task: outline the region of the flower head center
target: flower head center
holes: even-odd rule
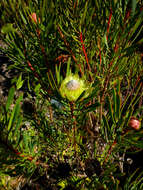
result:
[[[66,85],[67,89],[70,90],[76,90],[80,87],[80,83],[76,80],[70,80]]]

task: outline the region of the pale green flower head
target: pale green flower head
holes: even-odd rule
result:
[[[76,101],[83,92],[83,90],[84,92],[87,88],[83,79],[81,79],[76,75],[70,74],[72,75],[67,76],[62,82],[59,90],[60,90],[61,95],[63,98],[67,98],[70,101]]]

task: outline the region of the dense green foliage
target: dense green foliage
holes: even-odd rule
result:
[[[76,0],[32,0],[1,0],[0,4],[1,14],[1,31],[0,36],[6,46],[0,50],[12,60],[9,64],[9,69],[14,68],[18,70],[20,74],[11,82],[15,82],[10,90],[6,103],[1,102],[0,111],[0,172],[1,188],[6,188],[10,189],[15,188],[7,185],[4,176],[11,176],[11,179],[20,178],[27,182],[33,180],[30,188],[49,189],[81,189],[85,190],[114,189],[130,189],[134,190],[143,188],[141,168],[132,170],[127,167],[127,159],[126,155],[143,151],[143,130],[141,126],[143,115],[143,64],[142,60],[143,6],[141,0],[84,0],[80,1]],[[28,97],[28,101],[23,99],[23,92],[16,100],[15,91],[21,90],[23,85],[27,85],[28,93],[24,92]],[[140,126],[134,127],[131,120],[135,120]],[[34,98],[34,103],[30,102]]]

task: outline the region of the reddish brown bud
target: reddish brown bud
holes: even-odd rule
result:
[[[141,123],[137,118],[133,117],[131,117],[130,122],[129,120],[128,126],[136,130],[139,130],[141,125]]]

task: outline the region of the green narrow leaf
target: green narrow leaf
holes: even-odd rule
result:
[[[11,41],[11,46],[12,44],[15,49],[16,50],[17,50],[22,59],[25,59],[24,51],[23,53],[22,50],[18,47],[17,47],[16,43],[12,43]],[[11,37],[12,39],[14,38],[12,37]],[[9,33],[9,35],[10,35],[10,34]]]
[[[22,12],[19,10],[19,12],[23,22],[24,22],[24,23],[26,26],[27,22]]]
[[[63,28],[60,24],[59,25],[58,23],[59,27],[64,34],[65,35],[69,37],[71,37],[71,34],[68,34]]]
[[[34,148],[37,144],[37,141],[35,139],[33,142],[29,143],[29,146],[30,152],[34,152]]]
[[[137,3],[136,0],[132,0],[132,16],[134,16]]]
[[[11,129],[11,128],[13,124],[17,118],[20,112],[20,102],[21,102],[23,98],[23,94],[17,99],[16,104],[17,105],[15,105],[10,118],[8,125],[8,130],[10,133]]]
[[[30,78],[28,73],[27,85],[28,85],[28,89],[29,89],[29,91],[31,91],[31,84],[30,84]],[[29,73],[29,72],[28,72]]]
[[[116,118],[119,119],[120,118],[120,114],[121,102],[120,94],[118,92],[116,95]]]
[[[19,114],[20,110],[20,105],[18,104],[16,105],[15,106],[12,113],[8,126],[8,130],[9,136],[12,129],[12,127]]]
[[[116,87],[118,95],[120,92],[120,79],[118,77],[117,82],[117,87]]]
[[[134,101],[136,102],[138,100],[138,97],[137,100],[136,100],[136,98],[138,96],[138,94],[141,87],[142,87],[142,84],[140,84],[140,86],[138,88],[135,95],[134,96],[131,101],[128,107],[129,110],[132,105]],[[139,98],[140,98],[140,97]],[[136,101],[135,100],[136,100]],[[134,104],[135,104],[135,103]]]
[[[109,49],[109,48],[107,40],[106,33],[103,38],[103,42],[104,42],[107,48],[108,51]]]
[[[35,94],[38,95],[40,93],[41,85],[39,84],[37,84],[34,90]]]
[[[66,76],[69,76],[71,73],[70,65],[71,63],[71,58],[69,58],[67,63],[67,67]]]
[[[16,85],[17,89],[19,89],[23,86],[24,80],[22,80],[22,75],[21,73],[17,81]]]
[[[127,102],[130,96],[130,94],[128,94],[122,105],[121,109],[120,113],[121,112],[122,115],[122,111],[123,112],[125,107],[127,104]]]
[[[108,143],[108,139],[111,137],[108,137],[110,133],[110,129],[108,121],[106,116],[103,114],[102,116],[105,130],[105,136]]]
[[[113,110],[110,98],[111,97],[107,96],[107,100],[109,111],[109,115],[112,121],[113,124],[115,122],[113,114]]]
[[[113,110],[114,118],[116,118],[116,111],[117,103],[116,96],[116,92],[114,88],[113,89]]]
[[[27,131],[23,132],[23,143],[26,150],[27,152],[28,148],[28,134],[25,132]]]
[[[13,136],[17,136],[18,131],[21,125],[23,118],[21,115],[19,118],[18,116],[18,120],[16,124],[15,129],[13,133]]]
[[[53,75],[50,69],[50,72],[51,78],[56,89],[58,92],[58,88]]]
[[[57,64],[56,66],[56,75],[58,86],[60,84],[61,80],[60,72],[61,68],[61,64],[59,64],[59,68]]]
[[[54,90],[53,83],[52,85],[51,79],[49,75],[49,73],[47,73],[48,81],[52,89]]]
[[[16,141],[16,145],[15,143],[14,147],[16,150],[17,148],[20,144],[22,140],[22,135],[19,133],[21,132],[17,133],[17,134],[16,138],[17,136]]]
[[[142,22],[142,18],[141,17],[139,18],[138,19],[132,30],[131,34],[131,38],[132,36],[135,32],[141,23]]]
[[[15,89],[14,87],[11,87],[9,91],[9,92],[6,105],[6,110],[7,112],[9,108],[12,103],[14,97]]]
[[[43,0],[43,4],[41,8],[41,14],[43,19],[44,17],[45,10],[47,6],[45,5],[47,5],[46,0]]]
[[[83,24],[86,17],[87,12],[88,8],[88,1],[87,1],[84,7],[84,12],[81,17],[80,24],[82,27],[82,23]]]
[[[139,107],[136,111],[135,109],[134,116],[136,116],[143,110],[143,106]],[[140,117],[143,118],[143,115]]]
[[[133,44],[133,43],[141,33],[143,31],[143,27],[142,25],[138,32],[136,30],[136,35],[132,41],[131,43]],[[137,43],[137,42],[136,41],[136,43]]]

